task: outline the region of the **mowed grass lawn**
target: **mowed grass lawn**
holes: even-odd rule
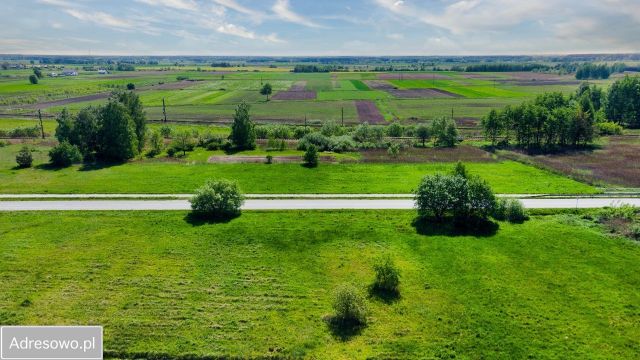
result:
[[[211,164],[193,161],[141,160],[119,165],[99,167],[85,167],[78,165],[63,169],[52,169],[44,165],[48,159],[47,148],[41,147],[34,154],[34,169],[16,169],[15,154],[21,149],[17,144],[0,149],[0,193],[191,193],[208,179],[226,179],[237,180],[243,192],[252,193],[411,193],[423,176],[437,172],[450,172],[454,165],[442,163],[405,164],[321,163],[319,167],[310,169],[297,164]],[[559,194],[592,193],[598,191],[594,187],[517,162],[508,161],[492,163],[468,163],[468,170],[486,179],[497,193],[552,193]]]
[[[248,212],[226,224],[193,224],[185,221],[186,212],[3,213],[0,217],[0,280],[0,322],[4,325],[103,325],[105,357],[206,358],[220,357],[403,358],[523,359],[527,358],[634,359],[640,355],[640,273],[636,270],[640,259],[640,246],[629,240],[610,237],[568,215],[537,217],[521,225],[501,224],[496,234],[488,237],[419,235],[412,225],[413,211],[353,211],[349,212]],[[343,338],[334,335],[321,318],[331,312],[332,291],[342,283],[352,283],[364,293],[372,280],[374,259],[385,253],[394,258],[401,271],[400,300],[388,303],[369,297],[369,325],[355,336]]]

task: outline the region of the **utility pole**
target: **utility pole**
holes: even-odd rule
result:
[[[307,132],[307,116],[305,113],[304,121],[304,125],[305,133]]]
[[[454,109],[452,106],[451,113],[451,118],[453,121],[454,117]]]
[[[39,110],[38,108],[38,115],[40,124],[41,132],[42,139],[45,139],[45,135],[44,130],[42,117],[40,108]]]
[[[342,127],[344,127],[344,107],[342,107],[341,110],[341,119]]]
[[[165,104],[165,100],[163,96],[162,101],[162,107],[163,111],[164,123],[168,122],[167,121],[166,110]]]

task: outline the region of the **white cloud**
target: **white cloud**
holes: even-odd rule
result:
[[[182,10],[186,10],[195,11],[198,9],[198,5],[192,0],[135,0],[138,2],[154,6],[162,6],[175,9]]]
[[[224,7],[249,16],[253,17],[252,21],[260,21],[267,15],[259,11],[246,7],[239,3],[235,0],[212,0],[216,3]]]
[[[272,11],[274,12],[276,16],[282,20],[301,25],[309,27],[318,28],[322,27],[322,26],[303,16],[294,12],[290,7],[289,0],[277,0],[272,7]]]
[[[101,25],[113,28],[120,29],[130,29],[134,28],[134,24],[126,19],[117,18],[109,14],[102,12],[86,12],[73,9],[65,9],[66,13],[80,20],[87,22],[92,22]]]
[[[391,33],[386,35],[387,38],[393,40],[399,40],[404,39],[404,35],[399,33]]]

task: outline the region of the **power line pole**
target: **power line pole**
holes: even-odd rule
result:
[[[344,107],[342,107],[341,110],[341,119],[342,127],[344,127]]]
[[[165,104],[165,100],[163,96],[162,101],[162,107],[163,111],[164,123],[168,122],[167,121],[166,110]]]
[[[41,132],[42,139],[45,139],[45,135],[44,130],[42,117],[40,108],[39,110],[38,108],[38,115],[40,124]]]
[[[454,117],[454,109],[452,106],[451,113],[451,118],[453,121]]]

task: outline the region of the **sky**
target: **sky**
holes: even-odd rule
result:
[[[327,0],[20,0],[3,0],[0,15],[0,53],[83,55],[216,55],[290,56],[471,55],[565,54],[588,53],[623,53],[640,52],[640,0],[357,0],[349,1]]]

